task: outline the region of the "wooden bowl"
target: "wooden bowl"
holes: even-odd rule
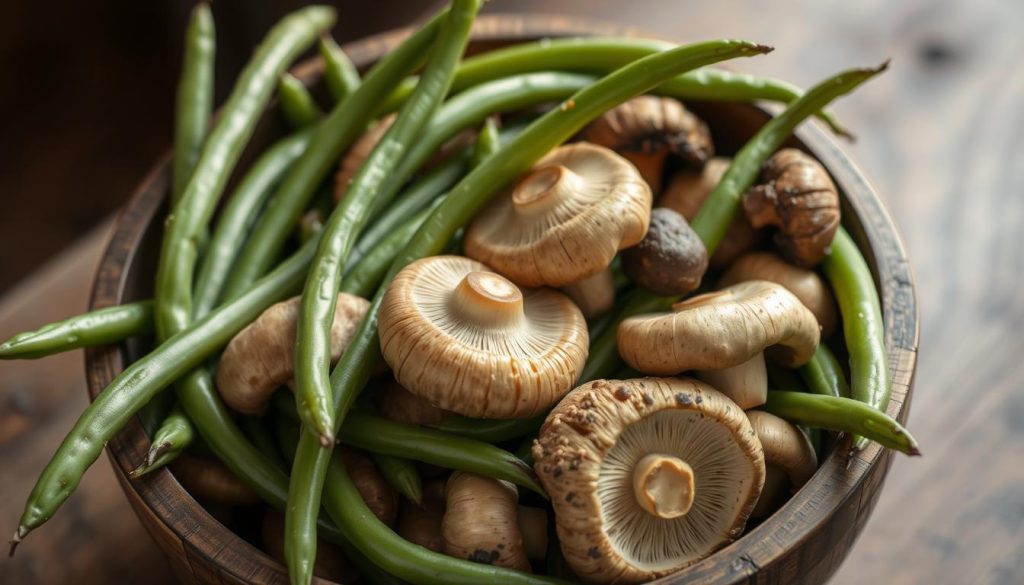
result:
[[[845,448],[836,449],[825,459],[817,473],[786,505],[736,542],[704,560],[658,582],[671,583],[822,583],[834,572],[846,556],[874,508],[894,454],[873,444],[850,459]],[[285,567],[222,525],[182,488],[170,472],[163,470],[136,481],[126,475],[142,461],[150,443],[138,421],[133,421],[107,445],[120,483],[139,518],[168,557],[179,580],[186,583],[288,583]],[[844,222],[870,263],[882,298],[893,391],[888,413],[904,422],[908,414],[918,339],[917,307],[912,277],[903,244],[877,193],[832,137],[816,123],[805,124],[790,143],[812,153],[827,167],[844,196]],[[146,177],[121,214],[95,280],[91,308],[101,308],[151,296],[170,174],[169,157],[164,157]],[[477,52],[508,44],[542,37],[587,34],[632,34],[620,27],[588,23],[575,19],[502,15],[481,17],[475,25],[471,50]],[[709,122],[721,152],[734,152],[767,118],[766,112],[749,105],[693,103],[692,108]],[[86,364],[89,393],[93,398],[133,359],[143,354],[149,346],[144,340],[87,351]],[[365,67],[390,50],[410,31],[406,29],[371,37],[344,47],[356,64]],[[264,117],[253,143],[255,153],[284,130],[273,111]],[[323,63],[313,59],[296,68],[297,76],[316,90]]]

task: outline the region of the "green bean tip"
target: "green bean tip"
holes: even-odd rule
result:
[[[28,534],[29,530],[26,526],[20,525],[15,532],[10,542],[9,554],[9,558],[14,556],[17,547],[21,542],[24,537]]]

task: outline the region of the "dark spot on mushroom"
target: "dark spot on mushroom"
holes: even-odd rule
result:
[[[553,471],[553,476],[557,478],[558,477],[559,477],[563,474],[563,470],[560,466],[556,466]]]
[[[588,549],[587,554],[593,559],[598,559],[602,557],[602,554],[597,546],[593,546]]]
[[[654,401],[652,397],[648,393],[644,392],[642,397],[644,404],[649,406],[654,404]]]
[[[470,561],[489,565],[494,563],[500,556],[499,551],[495,550],[488,551],[483,549],[476,549],[468,558]]]
[[[506,544],[500,543],[497,545],[497,549],[504,550]]]
[[[680,392],[675,394],[675,399],[677,404],[687,406],[693,404],[693,400],[691,396],[686,393]]]
[[[701,404],[703,402],[703,398],[702,395],[698,394],[697,394],[695,399],[695,403],[697,404]]]
[[[588,423],[592,423],[596,422],[597,418],[593,413],[588,413],[585,417],[585,421]]]
[[[576,495],[575,492],[570,491],[566,494],[565,499],[566,502],[572,502]]]
[[[576,460],[571,461],[569,465],[570,472],[571,471],[577,471],[579,467],[579,459],[574,459]]]
[[[618,386],[613,394],[615,398],[620,401],[624,401],[631,397],[632,391],[628,388],[624,386]]]

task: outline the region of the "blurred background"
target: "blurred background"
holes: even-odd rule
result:
[[[875,513],[835,583],[1024,583],[1024,382],[1022,351],[1024,247],[1024,81],[1024,3],[1019,0],[863,0],[855,2],[724,0],[694,2],[665,0],[491,0],[484,12],[543,12],[624,24],[673,41],[739,36],[776,46],[773,54],[736,64],[746,71],[780,77],[805,87],[840,69],[893,59],[891,71],[835,105],[836,113],[860,138],[847,148],[871,178],[902,229],[916,272],[922,327],[922,344],[910,427],[921,443],[926,457],[913,460],[898,456]],[[52,259],[112,216],[171,141],[172,102],[189,2],[181,0],[57,2],[7,2],[0,32],[0,224],[0,337],[14,332],[12,300],[29,296]],[[250,51],[273,22],[305,1],[216,0],[218,99],[222,99]],[[162,563],[136,523],[114,530],[98,512],[82,512],[63,532],[82,544],[101,529],[123,549],[101,554],[107,576],[128,576]],[[335,36],[343,42],[420,19],[440,3],[432,1],[341,1]],[[65,547],[31,556],[16,570],[22,581],[50,582],[66,574],[45,563]],[[82,484],[116,489],[105,462]],[[81,550],[68,563],[88,575],[98,561]],[[56,310],[54,318],[80,312],[78,305]],[[0,456],[14,447],[0,431]],[[9,409],[26,407],[0,402],[0,424]],[[11,493],[2,481],[4,495],[20,502],[24,492]],[[117,492],[109,509],[127,508]],[[3,513],[0,530],[15,523]],[[0,577],[12,567],[0,560]],[[25,468],[36,474],[41,460]]]

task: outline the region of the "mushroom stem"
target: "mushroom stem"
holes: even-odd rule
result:
[[[562,201],[572,198],[574,193],[579,192],[583,187],[585,180],[568,167],[559,164],[555,164],[536,169],[520,181],[516,186],[512,195],[513,204],[517,212],[528,215],[546,212]]]
[[[689,464],[677,457],[663,454],[649,454],[640,460],[633,469],[633,486],[635,498],[640,507],[653,516],[663,519],[673,519],[687,514],[693,504],[695,495],[694,474]]]
[[[696,372],[696,377],[706,382],[727,396],[743,409],[747,410],[764,404],[767,399],[767,370],[763,351],[758,353],[752,358],[733,367],[716,370],[700,370]]]
[[[497,273],[476,271],[467,274],[458,284],[451,298],[451,312],[464,320],[481,326],[497,328],[517,325],[524,316],[523,299],[521,291],[517,286]]]

